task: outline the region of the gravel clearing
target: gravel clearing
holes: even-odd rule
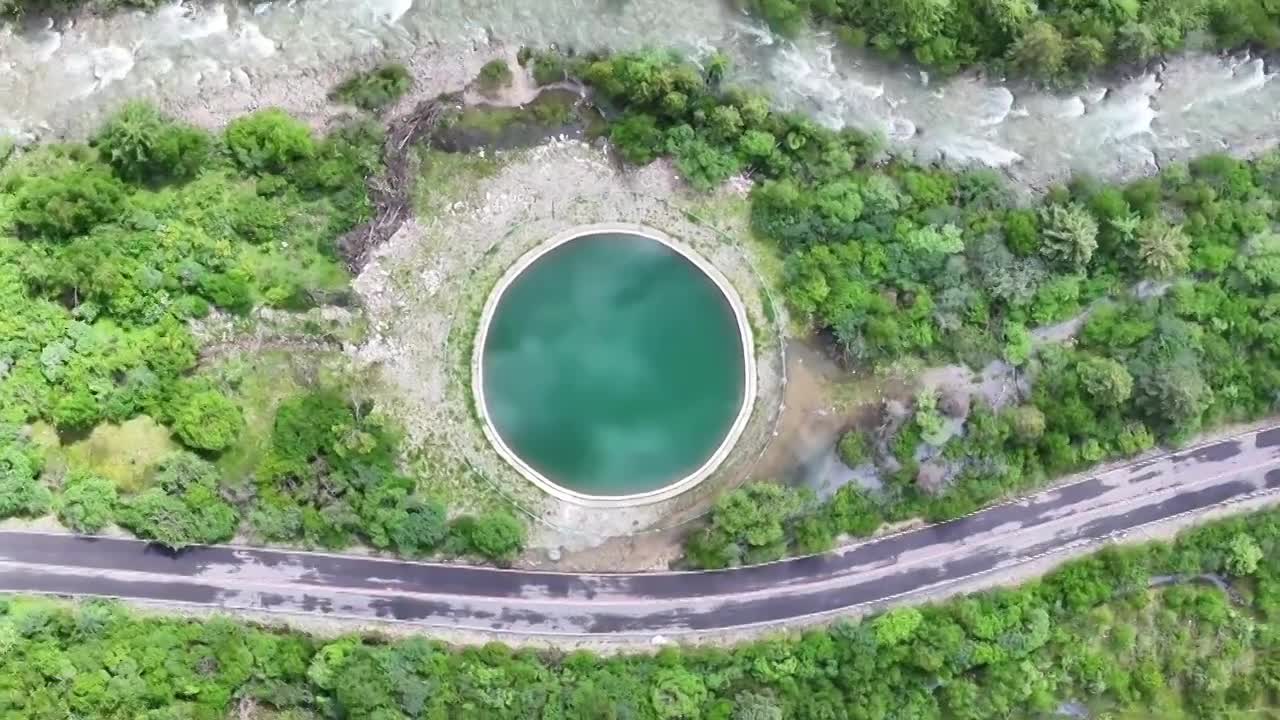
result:
[[[497,492],[536,519],[531,546],[548,550],[550,556],[598,546],[610,538],[669,528],[701,515],[717,492],[744,481],[773,436],[785,375],[778,320],[764,310],[765,289],[754,268],[748,245],[693,219],[694,208],[707,198],[690,194],[668,164],[659,162],[634,172],[620,173],[602,150],[576,141],[555,141],[532,149],[500,155],[500,168],[489,178],[477,178],[447,197],[432,197],[431,206],[440,210],[407,224],[380,249],[354,284],[368,315],[368,340],[354,352],[360,362],[378,367],[385,384],[384,410],[404,422],[410,443],[426,458],[453,458],[465,462],[466,470],[436,484],[465,506],[468,496]],[[631,509],[589,509],[544,495],[505,463],[486,441],[476,414],[470,384],[470,361],[482,305],[500,276],[524,253],[554,235],[574,227],[602,222],[636,223],[663,231],[696,251],[729,278],[745,305],[756,339],[757,401],[742,437],[721,467],[699,486],[671,500]],[[633,542],[626,553],[602,552],[598,560],[613,569],[640,569],[658,562],[652,553],[635,554]]]

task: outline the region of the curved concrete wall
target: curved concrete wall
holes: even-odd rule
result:
[[[471,365],[471,382],[477,409],[485,435],[503,459],[524,477],[552,496],[571,503],[601,508],[638,506],[667,500],[692,488],[710,475],[726,458],[743,432],[753,409],[756,391],[755,344],[745,308],[733,285],[711,263],[666,234],[645,226],[622,223],[600,223],[572,228],[555,236],[526,253],[503,274],[485,303],[474,344]],[[490,322],[504,292],[517,277],[545,254],[564,244],[585,236],[608,233],[636,235],[662,243],[692,263],[714,282],[729,303],[737,323],[742,344],[744,379],[743,400],[733,424],[715,452],[695,471],[656,490],[628,495],[593,495],[574,491],[551,480],[529,465],[506,444],[492,422],[485,398],[483,370],[483,358]]]

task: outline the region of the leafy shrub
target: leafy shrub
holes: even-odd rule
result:
[[[618,122],[611,124],[609,138],[625,160],[633,165],[645,165],[651,162],[663,151],[666,136],[657,126],[655,118],[645,114],[629,114]]]
[[[285,172],[294,164],[312,157],[317,150],[309,127],[279,109],[270,108],[239,118],[229,123],[224,133],[224,139],[233,159],[247,171],[261,173],[276,173]]]
[[[76,471],[69,476],[55,502],[55,509],[58,517],[62,524],[79,533],[92,533],[101,529],[111,522],[114,515],[117,498],[117,491],[114,483],[100,476],[83,471]]]
[[[335,88],[330,95],[331,98],[353,105],[370,112],[380,112],[395,104],[412,87],[413,77],[403,64],[392,63],[380,66],[372,70],[354,74]]]
[[[243,421],[240,410],[232,401],[219,391],[206,390],[192,394],[175,413],[173,429],[185,445],[199,450],[220,451],[226,449],[235,441],[243,427]]]
[[[525,529],[523,524],[511,514],[504,512],[494,512],[476,517],[469,517],[461,522],[455,524],[452,530],[467,553],[478,555],[498,564],[508,564],[523,550],[525,539]]]
[[[513,80],[513,74],[507,62],[502,59],[495,59],[484,64],[478,74],[476,82],[482,93],[492,95],[505,88],[510,86]]]
[[[180,180],[193,177],[207,162],[211,149],[211,138],[202,130],[176,122],[163,116],[150,104],[139,101],[131,101],[111,117],[94,139],[94,144],[102,156],[123,180],[135,183],[168,180]]]
[[[39,455],[21,435],[17,426],[0,423],[0,518],[17,516],[34,517],[47,513],[52,505],[52,496],[49,490],[38,478],[41,467]]]
[[[192,544],[207,544],[226,541],[234,535],[239,522],[238,512],[218,495],[219,475],[215,466],[191,454],[183,452],[168,457],[156,467],[153,480],[156,486],[123,500],[116,519],[119,523],[141,537],[153,540],[172,549],[180,549]]]
[[[687,551],[690,559],[696,566],[716,568],[758,563],[776,559],[784,555],[787,549],[787,522],[813,504],[811,495],[776,484],[755,482],[719,496],[711,515],[710,526],[692,538]]]
[[[13,220],[18,230],[25,235],[63,241],[87,233],[97,225],[117,220],[125,201],[124,187],[111,173],[109,169],[97,162],[69,160],[57,163],[49,170],[10,180],[9,188],[13,193]]]
[[[862,432],[855,430],[849,430],[840,437],[837,446],[837,455],[845,465],[851,468],[857,467],[868,461],[870,452],[869,444],[866,437]]]

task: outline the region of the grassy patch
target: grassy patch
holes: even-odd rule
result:
[[[68,466],[85,468],[115,483],[121,492],[129,493],[141,490],[145,484],[147,471],[157,462],[179,448],[171,438],[168,430],[147,416],[139,416],[118,425],[104,424],[95,428],[87,438],[65,447],[64,453]]]
[[[471,196],[480,181],[496,175],[503,164],[497,159],[473,154],[457,154],[424,149],[420,154],[421,171],[415,187],[414,203],[419,215],[427,217],[438,213],[453,203]]]
[[[532,101],[521,107],[474,106],[465,109],[454,122],[454,126],[466,129],[499,133],[516,124],[553,126],[564,125],[573,122],[575,115],[574,110],[578,96],[568,91],[551,90],[542,93]]]
[[[284,399],[301,394],[309,387],[331,376],[337,377],[341,374],[342,359],[337,353],[272,351],[238,356],[221,361],[207,370],[242,409],[245,427],[237,442],[220,457],[217,463],[229,487],[239,487],[245,485],[267,452],[277,407]]]
[[[467,107],[453,117],[448,125],[433,140],[437,147],[454,152],[463,152],[480,148],[511,149],[539,145],[548,138],[565,133],[582,135],[588,123],[581,116],[578,108],[579,96],[572,91],[553,89],[542,92],[533,100],[521,107],[478,105]]]

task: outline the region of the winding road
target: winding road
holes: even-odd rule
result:
[[[144,602],[189,604],[230,610],[317,615],[349,619],[394,621],[426,627],[532,636],[619,638],[685,635],[769,626],[932,593],[943,593],[975,580],[1141,529],[1195,516],[1207,510],[1247,502],[1254,505],[1280,500],[1280,425],[1122,467],[944,523],[898,533],[818,555],[723,571],[622,574],[568,574],[420,563],[351,556],[227,546],[197,547],[175,554],[138,540],[13,531],[0,532],[0,591],[112,597]]]

